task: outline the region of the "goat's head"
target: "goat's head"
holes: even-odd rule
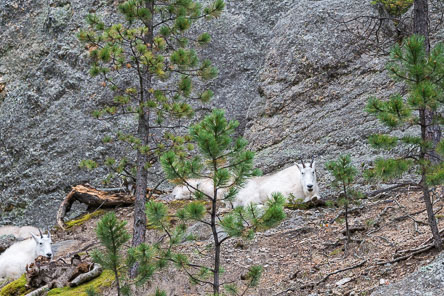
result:
[[[31,234],[36,243],[36,256],[44,256],[48,258],[50,258],[53,256],[51,235],[49,231],[50,230],[47,230],[47,234],[43,235],[39,228],[40,236],[41,237],[34,235],[32,232]]]
[[[305,196],[309,196],[315,193],[314,192],[314,191],[317,186],[316,174],[315,167],[316,164],[313,157],[310,163],[304,163],[302,159],[301,160],[301,164],[297,163],[297,166],[301,174],[301,182]]]

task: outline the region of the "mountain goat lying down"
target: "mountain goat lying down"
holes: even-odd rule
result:
[[[31,233],[35,233],[39,232],[38,228],[31,226],[23,226],[21,227],[9,225],[8,226],[4,226],[0,227],[0,236],[5,235],[12,235],[18,240],[23,240],[32,237]]]
[[[240,206],[246,206],[251,203],[260,204],[264,204],[273,192],[281,192],[286,198],[289,194],[293,194],[297,198],[304,199],[304,202],[315,201],[320,199],[316,177],[315,164],[314,158],[310,163],[305,163],[301,160],[301,164],[296,164],[276,173],[249,179],[244,187],[238,193],[233,203],[233,207]]]
[[[14,244],[4,251],[0,256],[0,278],[18,279],[25,271],[26,265],[32,263],[37,256],[46,256],[47,258],[51,258],[53,254],[51,244],[51,236],[49,231],[44,236],[39,229],[40,234],[40,238],[32,233],[31,232],[32,238],[21,241]]]
[[[233,207],[240,206],[245,206],[251,203],[262,204],[275,192],[279,192],[286,196],[292,194],[297,198],[303,198],[304,202],[315,201],[320,198],[319,194],[319,190],[316,179],[315,163],[314,159],[309,163],[301,162],[276,173],[249,179],[237,195],[233,203]],[[192,197],[195,190],[192,188],[197,188],[206,194],[212,196],[213,192],[213,184],[211,179],[187,179],[189,186],[183,185],[176,186],[172,193],[175,199],[188,199]],[[227,189],[218,191],[218,198],[222,198]]]

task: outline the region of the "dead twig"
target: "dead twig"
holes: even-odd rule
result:
[[[363,266],[367,261],[367,259],[366,259],[355,265],[345,268],[333,271],[334,272],[329,273],[320,280],[316,282],[314,282],[301,286],[301,289],[304,289],[308,287],[312,287],[316,286],[325,281],[331,276],[335,274],[339,273],[353,269]]]
[[[393,263],[405,260],[410,258],[414,256],[415,255],[419,254],[434,248],[434,244],[430,244],[416,251],[404,256],[399,257],[395,259],[387,261],[380,261],[375,263],[378,265],[393,264]]]
[[[397,184],[393,186],[382,189],[376,190],[372,192],[366,194],[368,198],[369,197],[374,197],[382,193],[386,193],[403,187],[408,187],[410,191],[410,189],[411,187],[420,189],[419,185],[418,185],[414,183],[403,183],[401,184]]]

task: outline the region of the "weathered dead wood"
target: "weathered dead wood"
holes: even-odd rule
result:
[[[325,281],[331,276],[335,274],[343,272],[349,270],[357,268],[363,266],[367,261],[367,259],[366,259],[361,262],[355,265],[345,268],[337,270],[334,271],[329,273],[320,280],[316,282],[309,283],[302,286],[301,285],[301,289],[306,289],[304,288],[312,287],[316,286]]]
[[[82,262],[80,256],[76,255],[70,259],[66,257],[66,261],[62,258],[56,261],[51,261],[45,257],[41,256],[36,258],[35,262],[26,267],[26,288],[40,288],[44,286],[51,288],[59,288],[67,286],[73,287],[90,280],[100,275],[102,271],[102,269],[100,265],[87,262]],[[41,295],[37,293],[32,295]]]
[[[366,227],[362,225],[354,225],[356,226],[352,226],[349,228],[349,232],[352,233],[359,231],[363,231],[366,230]],[[344,235],[346,234],[346,229],[344,229],[340,232]]]
[[[69,285],[70,287],[74,287],[78,286],[95,278],[99,276],[102,272],[102,268],[100,264],[95,263],[93,269],[85,273],[82,273],[78,275],[75,279],[71,281]]]
[[[115,192],[115,188],[111,188],[111,190],[105,189],[99,190],[87,185],[78,185],[73,187],[70,193],[65,198],[60,205],[57,214],[57,222],[60,227],[65,230],[64,218],[71,209],[73,203],[77,201],[88,205],[88,209],[93,210],[100,208],[105,208],[134,205],[135,197],[125,192]],[[148,197],[164,194],[167,193],[156,188],[153,189],[147,188],[147,193]]]
[[[401,184],[397,184],[386,188],[373,191],[366,194],[367,197],[375,197],[380,194],[385,193],[398,189],[406,187],[408,187],[410,191],[410,189],[417,190],[421,188],[417,185],[419,184],[411,183],[403,183]]]
[[[390,264],[408,259],[415,255],[422,253],[434,248],[434,244],[429,244],[431,245],[424,246],[424,247],[419,249],[404,256],[401,256],[395,259],[387,261],[380,261],[375,264],[380,265]]]
[[[88,205],[88,208],[94,209],[101,208],[121,206],[130,205],[134,204],[134,197],[127,194],[121,193],[110,193],[103,191],[98,190],[89,186],[82,185],[78,185],[73,187],[71,191],[65,198],[62,202],[58,210],[57,215],[57,222],[59,226],[63,229],[65,229],[64,218],[67,212],[69,212],[74,202],[77,201]]]
[[[48,292],[51,289],[49,285],[47,285],[40,287],[40,288],[29,293],[24,296],[36,296],[45,295],[47,291]]]

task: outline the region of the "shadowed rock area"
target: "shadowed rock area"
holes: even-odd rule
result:
[[[391,285],[379,288],[370,295],[373,296],[381,296],[385,295],[398,296],[427,296],[444,295],[444,255],[442,254],[437,258],[436,258],[432,264],[418,268],[419,270],[399,281]]]

